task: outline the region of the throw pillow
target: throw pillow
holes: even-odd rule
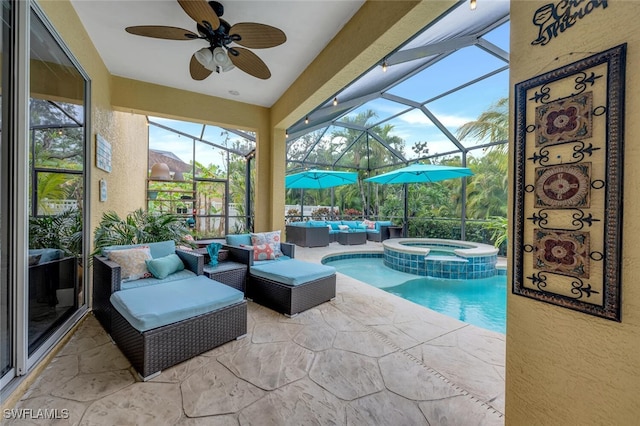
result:
[[[113,250],[109,252],[108,259],[118,263],[121,267],[121,277],[122,281],[129,281],[151,277],[145,262],[147,260],[152,259],[149,246],[139,246],[129,249]]]
[[[251,233],[251,241],[254,246],[267,244],[271,245],[274,253],[276,257],[283,255],[280,246],[280,238],[281,232],[280,230],[274,231],[262,233]]]
[[[159,279],[164,279],[169,275],[175,272],[181,271],[185,269],[184,263],[182,261],[176,254],[170,254],[170,255],[155,259],[150,259],[145,261],[146,265],[148,269],[153,275],[155,277]]]
[[[364,220],[363,223],[366,227],[368,229],[375,229],[376,223],[373,221],[368,220]]]
[[[40,254],[36,255],[30,255],[29,258],[29,266],[33,266],[38,264],[40,261],[42,255]]]
[[[247,233],[248,234],[232,234],[226,235],[226,241],[227,245],[234,246],[250,245],[251,243],[251,235]]]
[[[350,229],[349,228],[349,226],[347,225],[338,225],[338,229],[342,231]]]
[[[253,246],[254,254],[254,260],[272,260],[276,259],[276,255],[274,250],[271,244],[259,244]]]

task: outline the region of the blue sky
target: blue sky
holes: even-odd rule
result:
[[[504,62],[474,46],[458,50],[435,65],[390,89],[389,93],[423,103],[444,92],[506,65]],[[448,131],[455,135],[458,128],[463,124],[476,119],[480,114],[501,98],[508,96],[509,86],[509,72],[506,70],[487,79],[429,103],[425,106],[446,126]],[[409,157],[414,156],[411,147],[417,142],[428,142],[429,154],[449,152],[456,149],[452,142],[419,110],[412,110],[385,123],[391,124],[394,128],[392,134],[404,139],[406,146],[405,154]],[[190,159],[192,155],[191,140],[150,125],[150,148],[171,151],[184,160]],[[389,117],[409,108],[403,105],[383,99],[376,99],[351,112],[350,116],[369,109],[374,110],[378,116],[373,123]],[[509,23],[507,22],[484,37],[505,51],[509,51]],[[200,136],[202,129],[202,125],[152,117],[152,120],[177,129],[185,133]],[[220,150],[204,148],[198,150],[197,157],[199,162],[220,164]],[[225,137],[220,135],[223,129],[213,126],[207,126],[204,139],[223,145]],[[486,141],[464,141],[465,146],[477,145]]]

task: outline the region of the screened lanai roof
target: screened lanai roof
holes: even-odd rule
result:
[[[475,119],[500,99],[508,96],[509,0],[478,0],[476,9],[471,11],[468,0],[459,2],[413,38],[386,57],[360,77],[300,120],[288,129],[288,170],[315,166],[371,170],[395,164],[403,164],[416,159],[457,154],[487,145],[487,140],[458,140],[455,135],[460,125]],[[385,162],[345,154],[357,148],[373,156],[386,149]]]

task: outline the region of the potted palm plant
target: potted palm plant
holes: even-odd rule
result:
[[[100,223],[94,232],[94,251],[91,256],[99,254],[104,247],[115,245],[128,245],[173,240],[178,245],[195,247],[189,230],[186,225],[184,218],[172,213],[159,213],[149,212],[139,209],[122,218],[113,211],[105,212]]]

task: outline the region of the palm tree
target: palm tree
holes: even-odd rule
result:
[[[471,157],[469,167],[474,171],[474,177],[470,178],[467,190],[467,213],[469,217],[480,218],[486,218],[494,216],[506,216],[508,159],[507,154],[508,144],[498,145],[480,158]],[[460,140],[467,138],[474,138],[489,142],[499,142],[508,139],[508,113],[509,99],[505,97],[500,99],[480,115],[477,120],[466,123],[458,129],[457,135]]]
[[[509,129],[508,124],[509,118],[508,114],[509,100],[508,96],[500,99],[489,107],[486,111],[482,112],[476,120],[466,123],[459,128],[457,132],[458,139],[462,141],[467,138],[474,138],[489,142],[507,141]],[[506,150],[506,144],[504,145],[498,145],[500,150]]]

